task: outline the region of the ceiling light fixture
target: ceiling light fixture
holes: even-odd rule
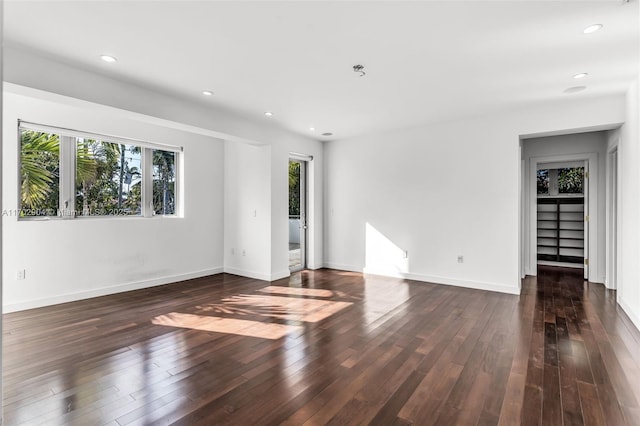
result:
[[[583,91],[584,90],[588,87],[584,86],[573,86],[575,87],[571,87],[564,90],[564,93],[571,94]]]
[[[274,116],[273,115],[273,113],[268,111],[263,114],[268,117]]]
[[[590,34],[595,32],[603,28],[603,25],[601,24],[594,24],[587,27],[583,30],[584,34]]]
[[[105,55],[104,54],[99,57],[104,61],[110,63],[116,62],[117,60],[118,59],[113,56],[107,55]]]
[[[588,76],[588,73],[578,73],[573,76],[574,79],[580,79],[584,78]]]
[[[323,133],[322,132],[322,136],[333,136],[333,133],[327,132]]]
[[[202,94],[206,96],[212,96],[213,94],[213,92],[208,90],[204,90],[206,91],[202,91]]]
[[[360,73],[360,77],[363,77],[366,73],[363,71],[364,67],[363,65],[359,65],[359,64],[353,66],[353,71],[359,73]]]
[[[315,131],[315,128],[314,127],[310,127],[309,130],[311,131]]]

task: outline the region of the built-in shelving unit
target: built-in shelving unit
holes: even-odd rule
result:
[[[584,197],[538,197],[537,204],[537,259],[540,261],[566,263],[583,265],[585,256],[584,247],[584,228],[585,224],[584,203]]]

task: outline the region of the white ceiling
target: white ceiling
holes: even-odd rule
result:
[[[73,65],[179,96],[220,106],[257,120],[274,120],[285,128],[324,140],[343,138],[373,131],[410,126],[508,108],[527,103],[623,93],[638,74],[638,3],[619,0],[595,1],[335,1],[255,1],[20,1],[5,1],[5,41],[8,46],[31,49]],[[603,30],[586,36],[581,30],[592,23],[604,23]],[[100,61],[99,55],[107,52],[119,59],[114,65]],[[587,85],[587,90],[569,95],[562,91],[576,85]],[[366,76],[361,78],[351,69],[356,64],[365,65]],[[574,81],[573,74],[588,71],[589,77]],[[201,90],[212,90],[216,95],[205,98]],[[321,138],[322,132],[334,132],[334,138]],[[263,117],[263,111],[274,111],[273,118]]]

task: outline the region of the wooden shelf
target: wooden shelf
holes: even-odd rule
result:
[[[578,215],[584,218],[584,199],[580,197],[571,198],[567,197],[546,197],[544,198],[538,198],[538,215],[543,217],[537,217],[538,229],[538,252],[537,256],[538,260],[550,261],[568,263],[577,263],[582,264],[584,261],[584,257],[564,254],[568,250],[575,250],[569,253],[584,253],[584,226],[579,228],[568,228],[569,224],[584,223],[584,219],[574,219]],[[581,233],[582,237],[579,237],[574,234],[570,237],[564,237],[560,235],[561,231]],[[582,241],[582,246],[566,246],[567,241]],[[540,235],[541,231],[553,231],[551,235]],[[568,205],[573,205],[572,210],[566,210],[562,207]],[[552,251],[548,249],[553,249],[554,253],[544,253],[540,251]],[[572,219],[566,219],[562,217],[570,217]]]

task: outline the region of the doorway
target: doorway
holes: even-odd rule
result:
[[[557,266],[584,269],[584,279],[588,279],[588,262],[589,234],[588,223],[589,217],[588,210],[589,206],[588,197],[588,161],[571,161],[573,162],[537,163],[536,172],[536,234],[537,240],[536,249],[537,265]]]
[[[289,270],[292,272],[303,270],[307,267],[307,231],[308,227],[307,220],[307,161],[300,159],[291,158],[288,165],[289,179]]]

